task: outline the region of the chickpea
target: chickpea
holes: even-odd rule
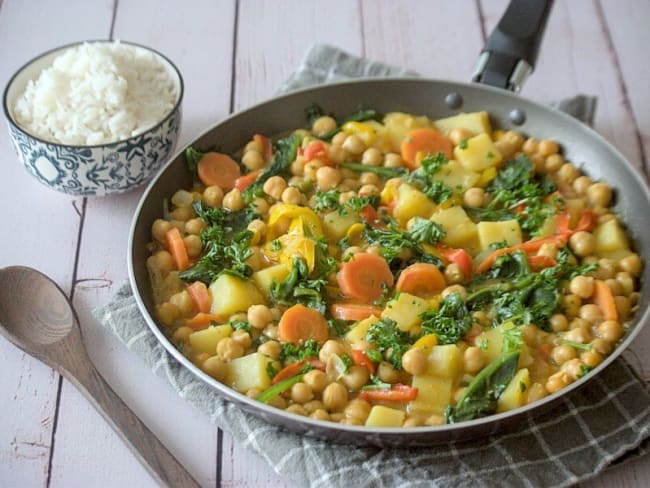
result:
[[[374,254],[378,256],[380,256],[382,255],[382,251],[380,247],[378,246],[369,246],[366,250],[367,253]]]
[[[217,207],[221,206],[224,196],[224,192],[218,185],[213,185],[206,188],[203,193],[203,201],[207,206],[212,207]]]
[[[556,373],[549,377],[545,385],[546,391],[549,393],[553,393],[567,386],[571,382],[567,374],[561,371]]]
[[[363,153],[366,148],[365,144],[360,137],[354,134],[350,134],[352,135],[348,135],[342,145],[345,150],[352,155],[359,155]]]
[[[503,139],[509,142],[515,149],[517,151],[521,149],[524,143],[524,139],[521,133],[513,130],[509,130],[504,134]]]
[[[190,295],[187,291],[184,290],[175,294],[170,297],[169,302],[177,307],[182,317],[188,317],[194,313],[194,305]]]
[[[610,259],[604,258],[599,260],[598,261],[598,269],[594,273],[595,277],[598,279],[604,280],[616,277],[616,269],[615,262]]]
[[[583,329],[588,330],[591,328],[591,323],[588,321],[582,318],[575,318],[570,322],[569,326],[570,330],[579,328]]]
[[[573,252],[577,255],[582,257],[590,255],[594,253],[596,246],[596,242],[595,237],[590,233],[585,231],[581,231],[572,235],[569,241],[569,244]]]
[[[206,226],[205,222],[201,219],[197,218],[189,219],[185,224],[185,230],[186,234],[199,235],[203,229],[204,230]]]
[[[474,319],[480,326],[485,326],[489,324],[490,319],[486,312],[482,311],[476,311],[471,313]]]
[[[303,378],[303,382],[308,385],[314,393],[320,393],[324,390],[327,385],[327,378],[325,373],[319,370],[314,369],[306,373]]]
[[[251,205],[254,210],[261,215],[264,215],[268,213],[269,209],[269,204],[267,203],[265,199],[259,197],[255,197],[252,202]]]
[[[377,374],[380,379],[384,382],[389,383],[397,383],[399,380],[399,372],[395,370],[393,366],[389,363],[382,361],[378,367]]]
[[[268,195],[277,200],[281,198],[283,192],[287,186],[286,181],[280,176],[272,176],[264,183],[263,188],[264,192]]]
[[[260,243],[263,239],[266,232],[266,225],[263,220],[257,219],[252,221],[251,221],[247,227],[247,229],[253,233],[251,240],[251,244],[255,245]]]
[[[554,332],[560,332],[568,330],[568,322],[567,317],[563,314],[553,314],[549,320],[551,328]]]
[[[466,288],[460,285],[456,284],[447,287],[442,291],[441,296],[444,298],[452,294],[458,293],[464,302],[467,298],[467,293]]]
[[[403,166],[403,160],[400,154],[392,153],[387,153],[384,157],[384,161],[383,166],[389,168],[398,168]]]
[[[164,250],[159,250],[153,257],[155,261],[158,271],[165,275],[169,274],[173,270],[175,265],[173,259],[171,255],[168,251]]]
[[[569,288],[570,292],[584,299],[591,297],[593,293],[594,289],[594,278],[585,276],[577,276],[570,281]]]
[[[303,382],[298,382],[292,386],[290,392],[291,400],[296,403],[303,404],[313,399],[314,395],[312,390],[310,386]]]
[[[227,368],[226,363],[216,356],[212,356],[204,361],[201,367],[203,371],[219,381],[223,381],[225,379],[227,372]]]
[[[342,410],[347,405],[348,399],[348,393],[346,388],[342,384],[334,382],[328,385],[324,390],[322,394],[322,401],[327,410],[332,411]]]
[[[614,296],[621,295],[625,294],[624,293],[624,289],[622,284],[616,279],[608,279],[604,281]]]
[[[633,275],[625,271],[616,273],[616,282],[619,283],[622,290],[621,294],[625,294],[628,295],[635,290],[635,281]]]
[[[217,344],[216,352],[219,357],[225,360],[230,360],[235,359],[241,357],[244,353],[244,348],[238,343],[230,337],[222,338]]]
[[[531,324],[527,324],[519,327],[521,333],[522,339],[525,344],[532,345],[536,344],[538,340],[539,336],[539,329],[535,325]]]
[[[295,176],[303,176],[305,168],[306,162],[302,157],[298,156],[295,161],[292,162],[290,168],[291,174]]]
[[[264,149],[262,144],[261,141],[255,140],[251,140],[245,145],[244,149],[244,153],[251,151],[262,153]]]
[[[346,406],[344,410],[344,414],[349,418],[355,418],[361,421],[361,422],[365,422],[368,416],[371,409],[371,405],[367,401],[359,399],[354,399]]]
[[[526,396],[526,403],[529,404],[539,400],[547,395],[547,392],[543,385],[539,383],[533,383],[528,389]]]
[[[540,172],[544,170],[545,166],[545,158],[538,153],[536,153],[529,156],[530,161],[534,164],[535,168],[536,171]]]
[[[284,410],[287,412],[292,413],[298,415],[305,416],[308,414],[307,413],[303,406],[297,403],[295,403],[290,405]]]
[[[306,180],[316,181],[317,177],[316,174],[319,168],[323,167],[324,165],[322,161],[318,159],[314,159],[306,164],[304,168],[304,176]]]
[[[485,193],[483,189],[478,187],[473,187],[466,190],[463,196],[463,201],[466,206],[471,207],[483,207],[485,203]]]
[[[630,299],[625,296],[615,296],[614,298],[617,311],[619,318],[622,320],[626,319],[630,314],[632,305]]]
[[[540,141],[537,152],[543,157],[547,157],[553,154],[558,153],[559,149],[558,144],[554,141],[545,139]]]
[[[583,352],[580,356],[580,360],[588,366],[593,368],[597,366],[602,362],[603,358],[601,354],[596,351],[592,349],[588,351]]]
[[[551,352],[551,358],[556,365],[560,366],[566,362],[573,359],[577,357],[577,353],[574,347],[567,345],[561,345],[553,348]]]
[[[226,194],[223,198],[222,206],[226,209],[233,211],[238,211],[244,208],[245,204],[239,189],[233,189]]]
[[[184,237],[183,239],[189,257],[194,258],[198,257],[201,253],[202,249],[202,243],[201,238],[197,235],[191,235]]]
[[[422,374],[426,371],[428,364],[427,357],[420,349],[412,348],[405,352],[402,358],[402,366],[405,371],[412,375],[418,375]]]
[[[278,338],[278,326],[272,323],[268,325],[263,329],[263,334],[267,337],[274,340]]]
[[[545,161],[545,168],[546,172],[550,173],[554,173],[558,171],[566,162],[562,156],[558,154],[554,154],[547,157]]]
[[[242,162],[249,170],[254,171],[260,169],[265,166],[266,162],[261,152],[255,151],[248,151],[244,153],[242,158]]]
[[[194,331],[191,327],[181,326],[174,331],[172,335],[172,339],[177,343],[183,342],[187,344],[189,340],[189,335],[193,333]]]
[[[172,228],[171,223],[165,220],[161,219],[156,219],[152,226],[152,234],[153,238],[163,244],[166,243],[166,233]]]
[[[377,148],[371,147],[364,151],[362,156],[361,163],[365,165],[376,167],[381,165],[383,161],[383,156],[381,152]]]
[[[339,190],[340,189],[342,188],[347,190],[348,189],[352,190],[356,189],[360,187],[360,182],[358,179],[354,178],[345,178],[339,186]]]
[[[642,266],[641,260],[638,254],[634,253],[636,254],[631,254],[619,260],[618,266],[621,270],[629,273],[633,276],[637,277],[640,273]]]
[[[303,406],[308,414],[310,414],[317,410],[321,409],[325,408],[324,407],[323,403],[319,400],[312,400],[307,402],[303,404]],[[304,377],[303,380],[304,382]]]
[[[615,215],[609,212],[600,214],[599,213],[601,209],[600,207],[596,207],[595,209],[594,207],[594,211],[598,216],[597,224],[601,225],[609,221],[617,219]],[[606,210],[607,209],[603,209],[605,212]]]
[[[601,323],[598,327],[598,333],[599,337],[611,343],[616,343],[623,335],[624,331],[622,325],[617,321],[612,320],[608,320]]]
[[[253,328],[261,330],[265,328],[274,318],[272,313],[270,309],[265,305],[252,305],[247,312],[247,319],[250,324]]]
[[[247,397],[255,399],[256,398],[261,394],[262,390],[261,390],[258,388],[251,388],[245,392]]]
[[[445,423],[444,417],[442,415],[436,414],[432,414],[431,416],[427,417],[425,421],[425,425],[429,426],[433,426],[442,425]]]
[[[180,317],[180,312],[178,308],[174,305],[168,302],[164,302],[156,306],[156,317],[159,322],[168,327],[172,326],[176,320]]]
[[[573,342],[584,344],[588,343],[591,339],[589,331],[582,328],[575,328],[577,329],[572,329],[565,333],[563,337],[567,340]]]
[[[194,211],[192,207],[177,207],[172,211],[170,215],[173,220],[177,220],[184,223],[187,221],[193,218],[195,215]],[[185,224],[183,226],[184,229]]]
[[[523,150],[527,155],[535,154],[538,150],[539,145],[539,141],[533,138],[530,138],[524,141],[522,148]]]
[[[336,164],[340,164],[346,160],[348,156],[346,150],[340,145],[331,145],[328,150],[328,158],[332,163]]]
[[[323,363],[327,363],[328,359],[334,354],[340,356],[345,353],[345,349],[343,345],[339,342],[335,340],[331,339],[324,343],[319,352],[319,358]]]
[[[351,391],[357,391],[361,389],[369,380],[370,375],[368,369],[362,366],[355,365],[350,367],[348,371],[341,379],[342,383]]]
[[[596,338],[591,342],[592,350],[604,356],[606,356],[611,352],[613,348],[612,343],[602,338]]]
[[[293,187],[287,187],[282,193],[281,198],[283,203],[296,205],[301,203],[303,199],[303,194],[297,188]]]
[[[287,406],[287,402],[282,396],[278,396],[267,402],[269,403],[268,404],[276,408],[281,409],[285,409]]]
[[[578,171],[573,164],[569,163],[565,163],[558,169],[557,173],[557,177],[560,182],[564,182],[570,184],[574,183],[573,182],[579,175]]]
[[[342,175],[337,169],[327,166],[323,166],[316,171],[316,179],[318,186],[321,191],[327,191],[335,188],[342,179]]]
[[[257,352],[265,355],[273,359],[278,359],[280,355],[282,350],[281,346],[278,342],[274,340],[269,341],[265,342],[258,347]]]
[[[578,358],[574,358],[562,364],[561,371],[565,373],[570,379],[575,380],[582,376],[584,363]]]
[[[612,193],[611,188],[607,184],[602,182],[598,182],[591,185],[587,190],[587,197],[590,203],[595,206],[608,207],[611,202],[612,198]]]
[[[231,336],[233,340],[239,344],[245,350],[251,347],[252,343],[252,339],[248,332],[242,329],[234,331]]]
[[[321,136],[336,129],[337,127],[337,122],[333,117],[329,116],[322,116],[317,118],[312,125],[312,132],[317,136]]]
[[[463,367],[464,371],[472,375],[474,375],[480,371],[484,367],[485,363],[485,358],[482,350],[478,347],[470,346],[464,351],[462,360],[463,362]]]
[[[454,146],[461,145],[462,141],[468,139],[474,135],[473,131],[463,128],[454,128],[449,132],[448,137],[451,141]]]
[[[325,421],[330,420],[330,416],[325,409],[318,409],[311,413],[309,416],[314,419]]]
[[[359,182],[362,186],[367,185],[374,185],[375,187],[379,187],[381,183],[381,179],[376,174],[369,172],[363,172],[359,178]]]
[[[444,276],[447,283],[452,284],[456,284],[461,283],[464,279],[464,275],[462,269],[455,263],[451,263],[446,266],[444,273]]]
[[[594,183],[588,176],[584,176],[584,175],[577,178],[573,183],[573,188],[577,195],[583,196],[586,195],[588,188]]]

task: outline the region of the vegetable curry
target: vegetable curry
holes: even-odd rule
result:
[[[373,110],[361,110],[339,121],[315,105],[307,109],[307,126],[275,140],[256,133],[238,155],[189,148],[184,156],[195,181],[193,188],[180,189],[164,202],[163,217],[153,223],[148,265],[158,321],[180,350],[207,374],[249,397],[295,414],[335,422],[376,427],[422,426],[465,421],[521,407],[564,388],[598,366],[619,342],[637,306],[641,259],[631,248],[622,222],[610,208],[614,196],[607,183],[593,181],[563,157],[557,141],[528,138],[517,131],[492,130],[487,112],[462,114],[438,120],[402,113],[379,114]]]

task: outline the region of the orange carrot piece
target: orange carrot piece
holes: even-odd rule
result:
[[[300,373],[302,369],[305,364],[305,361],[300,361],[298,362],[291,363],[285,367],[281,370],[272,378],[271,383],[275,384],[288,378],[295,376]]]
[[[234,188],[239,189],[237,190],[244,191],[248,187],[255,182],[261,171],[253,171],[236,179],[234,184]]]
[[[415,263],[404,269],[399,276],[396,286],[398,291],[420,296],[422,295],[427,296],[435,295],[441,291],[446,287],[446,281],[443,275],[435,265],[428,263]]]
[[[448,158],[452,157],[453,144],[448,138],[436,130],[431,128],[419,128],[408,132],[401,144],[401,154],[404,161],[409,169],[414,169],[418,167],[416,160],[417,153],[420,152],[431,155],[435,155],[441,152]]]
[[[394,282],[394,278],[388,264],[382,257],[369,253],[357,253],[347,262],[343,263],[337,276],[337,281],[341,290],[345,296],[358,299],[368,303],[378,299],[382,296],[384,290],[384,286],[392,286]]]
[[[586,209],[581,212],[580,217],[573,232],[586,231],[591,231],[595,226],[597,222],[598,218],[596,214],[590,209]]]
[[[372,316],[380,317],[382,309],[378,307],[370,305],[349,303],[335,303],[330,307],[330,311],[333,317],[340,320],[357,321],[365,319]]]
[[[165,234],[168,249],[171,254],[177,269],[181,271],[187,269],[189,266],[189,258],[185,244],[178,228],[173,227]]]
[[[236,181],[241,175],[239,165],[229,156],[221,153],[213,152],[208,152],[203,155],[198,164],[197,170],[199,178],[204,185],[209,186],[217,185],[224,191],[231,190],[234,186]]]
[[[377,211],[371,205],[367,205],[359,211],[359,214],[364,221],[369,224],[373,224],[377,221],[378,217]]]
[[[601,310],[605,320],[611,320],[615,321],[618,320],[618,314],[614,297],[608,285],[603,280],[594,280],[594,302]]]
[[[304,153],[304,159],[308,162],[316,158],[321,158],[327,156],[327,147],[325,143],[319,140],[309,142],[309,145],[305,148]]]
[[[272,146],[270,140],[266,137],[260,134],[256,134],[253,136],[253,140],[259,143],[262,147],[262,153],[266,158],[270,158],[272,155]]]
[[[386,389],[364,390],[359,393],[358,398],[371,402],[398,402],[403,403],[415,400],[417,398],[419,390],[417,387],[413,387],[401,384],[394,384],[391,389]]]
[[[570,221],[571,217],[570,214],[565,212],[566,213],[557,214],[555,218],[555,226],[556,230],[555,231],[556,234],[562,234],[566,233],[571,232],[570,227]]]
[[[549,343],[544,343],[537,348],[537,355],[542,359],[548,363],[551,361],[551,352],[553,348],[553,345]]]
[[[211,306],[211,299],[206,286],[203,282],[197,281],[187,287],[187,290],[190,296],[195,307],[199,312],[206,313],[210,312]]]
[[[532,256],[528,256],[528,262],[532,270],[536,272],[541,271],[541,270],[555,265],[556,263],[555,259],[551,258],[550,256],[540,255],[534,255]]]
[[[285,311],[280,320],[278,328],[279,337],[282,341],[294,343],[303,343],[310,339],[315,340],[322,345],[329,337],[329,328],[326,320],[324,316],[316,310],[310,309],[300,304],[291,307]]]
[[[486,257],[477,267],[477,271],[481,273],[489,269],[500,256],[520,250],[529,253],[537,252],[545,243],[551,243],[559,247],[565,244],[571,233],[564,233],[548,237],[530,240],[523,243],[505,248],[497,249]]]
[[[351,357],[354,363],[359,366],[366,367],[371,374],[375,374],[376,370],[376,366],[373,361],[371,361],[369,357],[362,350],[356,349],[351,349]]]
[[[202,329],[207,327],[214,322],[219,323],[223,322],[223,319],[219,316],[215,314],[199,312],[194,317],[185,320],[185,325],[196,330]]]
[[[455,264],[460,268],[463,273],[464,279],[467,280],[473,275],[473,262],[471,257],[465,249],[459,248],[447,248],[442,246],[438,248],[442,257]]]

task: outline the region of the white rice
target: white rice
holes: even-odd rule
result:
[[[29,133],[49,141],[72,145],[99,145],[123,140],[138,134],[159,123],[173,108],[178,96],[177,88],[170,73],[157,56],[150,52],[118,41],[113,43],[87,43],[70,49],[55,58],[51,66],[42,71],[37,79],[28,82],[24,92],[15,103],[14,115],[18,123]]]

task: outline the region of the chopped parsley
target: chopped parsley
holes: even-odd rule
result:
[[[379,362],[386,356],[388,361],[395,369],[400,370],[402,369],[401,357],[411,347],[414,339],[409,334],[398,329],[395,321],[389,318],[383,318],[370,326],[366,334],[366,340],[376,347],[375,353],[368,354],[371,350],[365,352],[372,361]]]
[[[279,360],[285,363],[290,363],[302,361],[309,358],[319,357],[320,345],[315,340],[311,339],[302,344],[286,343],[281,343],[281,351]]]
[[[441,302],[438,310],[427,310],[419,315],[422,320],[421,327],[426,332],[435,334],[439,344],[456,344],[461,340],[474,323],[474,319],[462,299],[459,293],[452,293],[444,298]]]

